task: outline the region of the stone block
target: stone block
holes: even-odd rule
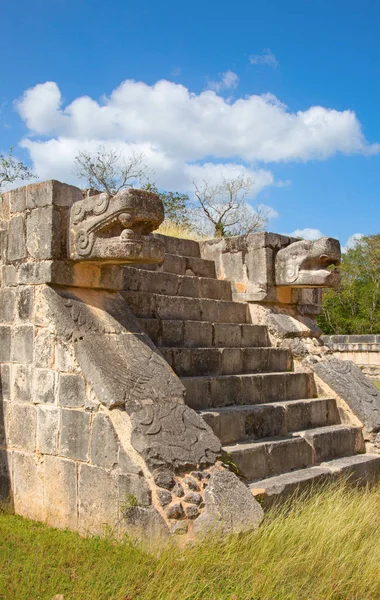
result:
[[[114,533],[117,528],[119,517],[119,498],[117,486],[117,477],[109,472],[99,467],[85,464],[80,464],[79,469],[78,498],[79,524],[79,529],[82,533],[91,534],[104,534],[109,529]]]
[[[32,287],[22,286],[19,291],[17,297],[17,312],[19,320],[31,320],[32,316],[34,300],[34,288]]]
[[[6,450],[0,449],[0,502],[7,501],[12,501],[11,476],[11,467],[12,469],[11,460],[11,455]]]
[[[81,411],[69,410],[62,410],[61,423],[60,450],[60,455],[64,457],[84,461],[88,460],[89,441],[90,429],[90,414]]]
[[[33,361],[34,328],[32,325],[18,325],[13,328],[12,335],[11,360],[18,363],[32,363]]]
[[[16,452],[13,455],[14,483],[14,506],[16,514],[19,514],[28,518],[43,521],[45,520],[44,497],[44,480],[43,463],[39,458],[34,455]]]
[[[220,347],[228,346],[231,347],[239,347],[242,345],[241,340],[241,326],[237,324],[225,323],[215,323],[213,327],[214,327],[214,345]]]
[[[0,367],[0,400],[6,401],[10,401],[11,380],[10,371],[10,364],[2,364]]]
[[[120,474],[118,480],[118,489],[119,499],[121,503],[129,502],[127,501],[132,495],[136,500],[137,504],[140,506],[149,506],[151,503],[152,497],[150,488],[144,476],[135,474]]]
[[[54,354],[54,336],[48,329],[42,328],[37,328],[36,333],[34,345],[34,366],[41,368],[50,368],[53,366]]]
[[[42,262],[28,263],[21,263],[19,271],[19,284],[33,285],[42,284],[42,283],[51,282],[52,278],[53,265],[51,260],[40,261]]]
[[[212,474],[204,494],[205,500],[205,508],[203,514],[197,518],[194,524],[194,531],[198,534],[204,535],[216,530],[220,530],[225,534],[236,533],[257,528],[264,516],[264,512],[259,503],[255,500],[247,487],[232,472],[225,470],[216,470]]]
[[[25,451],[34,452],[36,445],[37,420],[36,409],[34,406],[26,404],[18,404],[10,403],[8,409],[8,446],[12,448],[17,448]]]
[[[26,186],[23,186],[16,189],[9,191],[8,194],[10,213],[14,213],[23,212],[26,208]]]
[[[205,322],[199,321],[184,321],[184,345],[188,347],[212,347],[213,343],[213,336],[212,323]]]
[[[58,401],[61,406],[74,408],[75,407],[81,407],[85,405],[86,395],[85,382],[83,376],[79,374],[66,374],[62,373],[59,377],[58,394]]]
[[[53,205],[63,207],[71,207],[74,202],[83,199],[82,193],[80,189],[70,185],[54,180],[47,180],[47,181],[31,184],[27,186],[27,208],[32,209],[38,207],[44,207]]]
[[[4,400],[0,400],[0,446],[7,447],[8,423],[8,410],[9,402]]]
[[[9,362],[11,354],[11,328],[8,326],[0,326],[0,362]]]
[[[118,460],[119,440],[114,428],[108,416],[99,412],[93,419],[91,442],[90,459],[92,463],[98,466],[111,469],[117,465]]]
[[[9,323],[13,322],[15,315],[15,310],[16,298],[15,291],[6,287],[5,289],[0,289],[0,323]]]
[[[56,402],[55,392],[56,388],[56,381],[57,375],[55,371],[48,369],[36,368],[33,373],[33,402],[37,404],[44,403],[55,404]]]
[[[27,232],[27,248],[30,255],[34,258],[41,260],[56,258],[60,257],[61,247],[61,239],[60,214],[58,210],[50,206],[51,207],[36,208],[28,215],[26,228]]]
[[[73,461],[51,456],[45,456],[45,488],[46,520],[47,524],[54,527],[76,529],[77,527],[77,464]]]
[[[37,450],[43,454],[49,454],[56,455],[58,452],[58,444],[61,415],[61,411],[58,407],[44,406],[39,406],[37,409]]]
[[[20,260],[26,257],[27,253],[26,245],[25,228],[25,219],[23,215],[17,215],[12,218],[9,222],[8,241],[8,247],[7,258],[9,262]]]
[[[24,364],[15,364],[11,366],[11,379],[10,398],[12,402],[21,403],[32,403],[32,392],[31,388],[32,376],[32,366]]]
[[[57,339],[55,346],[55,357],[54,361],[55,369],[59,371],[70,372],[74,372],[78,370],[74,353],[73,349],[69,343],[65,343],[61,340]]]
[[[179,346],[183,345],[184,329],[184,325],[183,321],[177,320],[165,320],[161,322],[161,344],[165,346],[165,345],[174,346]]]
[[[4,265],[1,270],[2,272],[2,281],[4,286],[6,287],[17,286],[18,284],[18,272],[17,268],[13,265]]]

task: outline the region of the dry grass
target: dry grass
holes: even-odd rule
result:
[[[380,486],[369,489],[352,489],[340,484],[320,491],[305,501],[295,501],[280,511],[269,513],[259,531],[243,535],[208,539],[183,551],[171,546],[163,550],[159,556],[150,555],[127,540],[122,544],[98,538],[82,539],[74,533],[58,531],[18,517],[4,514],[0,516],[0,599],[5,600],[51,600],[55,594],[63,594],[65,600],[321,600],[378,600],[380,596],[380,579],[379,575],[380,553],[379,531],[380,523]]]
[[[184,226],[180,224],[169,221],[164,221],[156,232],[168,236],[199,241],[202,239],[206,239],[202,235],[197,233],[194,229]]]

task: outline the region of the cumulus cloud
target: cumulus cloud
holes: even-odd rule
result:
[[[302,229],[297,229],[292,232],[293,233],[287,234],[291,237],[298,237],[302,238],[306,240],[315,240],[325,236],[324,235],[319,229],[313,228],[306,228]]]
[[[230,100],[209,89],[198,94],[193,93],[184,86],[164,79],[152,85],[128,79],[100,101],[84,95],[65,105],[57,82],[45,82],[27,90],[16,103],[16,107],[29,130],[28,136],[20,143],[29,151],[35,169],[41,179],[53,177],[78,184],[73,175],[74,158],[80,150],[95,151],[98,145],[119,150],[126,158],[132,151],[145,154],[147,166],[156,173],[152,179],[158,187],[183,191],[191,191],[193,179],[244,176],[253,178],[255,182],[250,199],[267,187],[285,185],[289,182],[276,181],[267,164],[285,161],[306,161],[312,159],[325,159],[337,153],[354,154],[371,154],[379,151],[379,145],[367,143],[355,113],[349,110],[340,111],[315,105],[304,111],[292,112],[272,94],[246,96]],[[221,84],[226,89],[233,89],[238,83],[238,76],[230,70],[222,75]]]
[[[348,251],[349,249],[354,248],[359,241],[364,237],[364,233],[356,233],[348,237],[345,245],[342,248],[342,252],[344,253]]]
[[[272,67],[275,68],[278,66],[278,62],[275,56],[271,50],[269,49],[264,49],[262,53],[260,54],[250,56],[249,60],[251,64],[256,65],[264,64]]]
[[[213,90],[217,92],[226,89],[234,89],[238,86],[239,82],[239,78],[237,74],[229,70],[221,74],[220,80],[216,81],[209,81],[208,88]]]

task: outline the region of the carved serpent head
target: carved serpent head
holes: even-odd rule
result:
[[[276,285],[281,286],[304,287],[335,287],[338,283],[340,279],[339,271],[336,267],[332,270],[328,267],[340,265],[341,252],[339,241],[333,238],[324,237],[314,241],[304,240],[291,243],[290,245],[280,250],[277,254],[275,263]]]
[[[164,210],[162,202],[158,195],[147,191],[132,188],[123,190],[114,196],[105,193],[89,196],[82,200],[74,203],[71,208],[70,217],[69,250],[71,260],[77,261],[90,260],[111,263],[158,263],[163,261],[164,255],[164,245],[160,239],[150,234],[164,221]]]

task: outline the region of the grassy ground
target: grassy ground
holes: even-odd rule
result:
[[[380,381],[376,380],[373,380],[374,385],[379,389],[380,389]]]
[[[323,491],[302,503],[294,501],[289,512],[268,513],[265,522],[257,532],[221,539],[213,538],[182,551],[172,546],[162,549],[160,554],[150,554],[127,540],[121,543],[99,538],[83,539],[71,532],[58,530],[9,514],[0,514],[0,600],[50,600],[60,593],[65,600],[330,600],[375,600],[380,598],[380,543],[379,539],[380,517],[380,487],[359,490],[346,489],[341,485]]]

